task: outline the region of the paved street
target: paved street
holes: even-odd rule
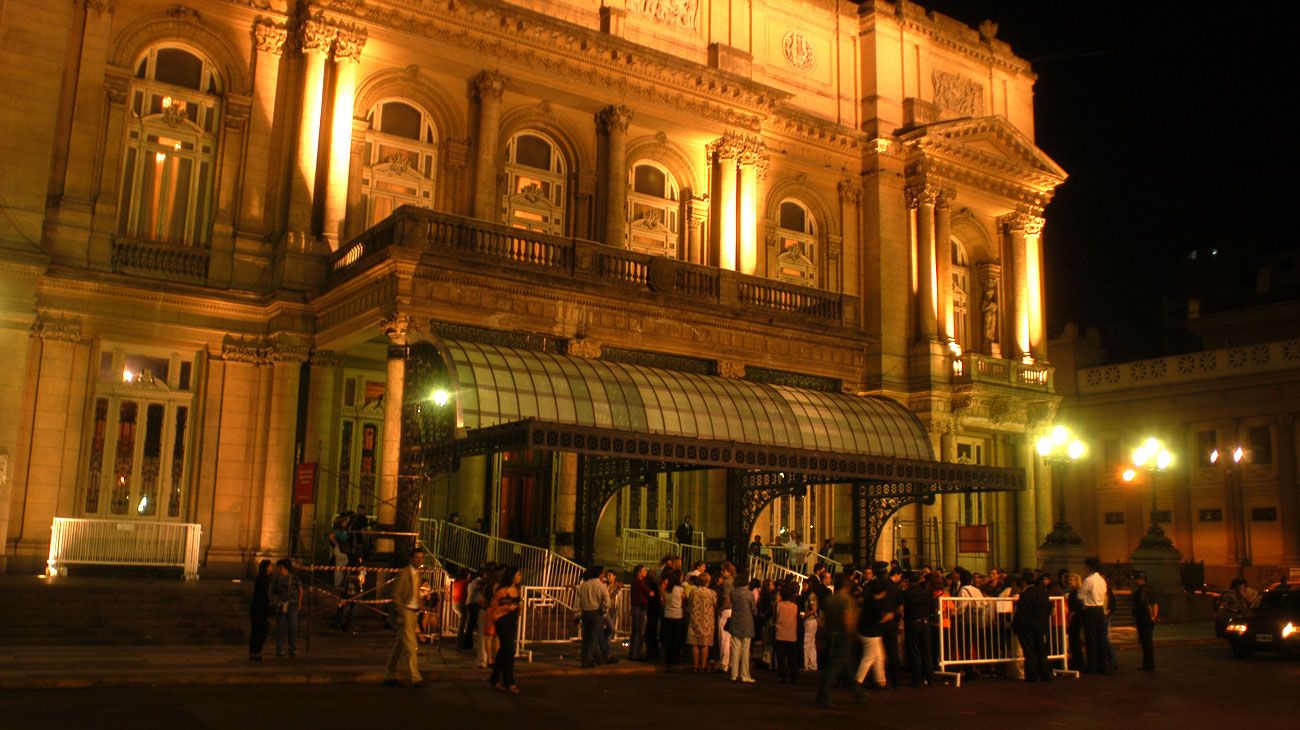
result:
[[[748,686],[729,683],[720,675],[645,673],[609,675],[530,676],[527,666],[519,673],[524,695],[510,697],[463,673],[417,690],[387,688],[371,684],[129,688],[0,692],[0,728],[71,727],[211,727],[342,728],[349,724],[476,728],[509,725],[529,728],[731,727],[737,723],[765,729],[804,727],[810,721],[825,727],[897,728],[958,726],[964,730],[1017,727],[1142,728],[1283,727],[1300,713],[1300,663],[1263,656],[1247,662],[1235,661],[1219,641],[1181,640],[1159,647],[1161,670],[1153,675],[1137,671],[1133,647],[1121,635],[1120,660],[1125,669],[1114,677],[1056,681],[1049,685],[1033,685],[988,678],[958,688],[907,689],[870,695],[865,706],[854,706],[847,691],[837,692],[837,707],[827,712],[813,707],[814,678],[806,675],[799,686],[783,686],[766,672],[758,672],[759,684]]]

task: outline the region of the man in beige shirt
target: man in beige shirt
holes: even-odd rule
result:
[[[398,635],[388,661],[384,684],[388,686],[402,686],[396,674],[399,664],[405,659],[410,686],[419,687],[424,685],[418,666],[418,645],[417,638],[419,611],[419,570],[423,567],[424,550],[417,546],[412,552],[408,565],[399,572],[394,584],[392,595],[396,616],[400,625]]]

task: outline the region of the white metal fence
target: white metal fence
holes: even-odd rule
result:
[[[522,574],[522,582],[528,586],[573,586],[579,582],[584,568],[576,563],[543,548],[487,535],[462,526],[439,520],[421,520],[420,537],[430,551],[444,563],[451,563],[476,570],[490,562],[518,568]]]
[[[1024,662],[1019,642],[1011,627],[1016,598],[940,596],[939,650],[938,673],[952,678],[959,687],[962,679],[959,670],[982,666],[1012,665]],[[1048,661],[1059,664],[1053,671],[1067,672],[1066,601],[1065,596],[1053,596],[1049,638]]]
[[[55,517],[52,523],[47,569],[52,574],[66,572],[66,565],[73,564],[151,567],[180,567],[186,580],[198,579],[201,530],[200,524],[70,518]]]
[[[639,564],[649,566],[658,565],[661,559],[667,556],[681,556],[684,564],[688,566],[695,562],[705,560],[704,534],[698,531],[693,533],[692,544],[677,543],[673,531],[624,528],[622,532],[622,561],[625,568],[630,568]]]
[[[843,565],[839,562],[814,550],[808,549],[789,548],[782,546],[765,546],[760,555],[779,565],[783,566],[803,575],[812,574],[812,568],[818,564],[824,564],[833,572],[837,573],[843,571]]]
[[[761,581],[773,580],[778,581],[786,581],[792,578],[802,581],[806,579],[807,575],[798,572],[762,556],[751,555],[749,562],[749,578]]]

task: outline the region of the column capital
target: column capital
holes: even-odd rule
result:
[[[843,179],[838,182],[837,187],[841,202],[852,204],[856,204],[861,202],[862,192],[862,186],[849,179]]]
[[[31,328],[31,336],[40,338],[44,343],[49,341],[76,343],[81,339],[81,323],[79,317],[71,316],[53,315],[41,312],[37,317]]]
[[[940,188],[937,193],[935,199],[935,205],[937,209],[946,210],[951,208],[952,204],[956,197],[956,193],[955,189]]]
[[[339,28],[336,33],[334,41],[334,57],[336,61],[350,60],[358,63],[367,39],[367,32],[360,28]]]
[[[502,97],[509,77],[497,70],[484,70],[473,78],[473,86],[480,100],[491,98],[499,101]]]
[[[310,365],[330,368],[339,367],[342,363],[342,358],[341,354],[335,351],[327,350],[314,350],[310,355]]]
[[[381,327],[385,335],[396,345],[406,345],[409,335],[420,332],[426,332],[429,328],[427,319],[404,313],[394,312],[386,317]]]
[[[283,363],[300,364],[307,361],[309,356],[309,348],[305,339],[295,335],[282,333],[267,339],[265,350],[267,360],[273,363]]]
[[[735,159],[739,158],[743,150],[743,142],[738,136],[731,133],[726,133],[721,137],[714,141],[706,145],[706,150],[710,157],[716,156],[717,159]]]
[[[289,36],[288,28],[267,17],[258,17],[253,23],[253,32],[255,47],[258,52],[268,53],[279,56],[283,54],[284,48]]]
[[[910,185],[905,188],[905,194],[908,208],[917,208],[923,205],[935,206],[941,196],[941,190],[937,185],[926,183],[919,184]]]
[[[256,336],[248,337],[236,334],[227,334],[222,338],[220,353],[214,355],[222,361],[254,364],[258,364],[264,361],[265,339]]]
[[[323,55],[328,54],[334,41],[337,29],[324,20],[315,18],[308,18],[299,25],[297,38],[299,50],[305,55],[312,53]]]
[[[1045,219],[1025,210],[1019,210],[999,217],[997,221],[1001,230],[1005,232],[1019,232],[1025,235],[1036,235],[1040,234],[1045,223]]]
[[[634,115],[633,110],[624,105],[610,105],[599,110],[595,116],[596,123],[600,129],[608,133],[613,131],[626,132]]]

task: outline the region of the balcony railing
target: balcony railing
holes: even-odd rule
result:
[[[852,296],[809,288],[586,241],[530,232],[493,223],[406,206],[348,243],[330,258],[331,275],[342,278],[365,269],[373,258],[394,245],[414,247],[432,254],[462,258],[473,267],[491,261],[494,268],[546,274],[576,284],[593,282],[621,287],[636,292],[666,296],[688,303],[729,305],[777,316],[854,327],[858,325],[858,299]]]
[[[1053,388],[1053,368],[1047,365],[1035,364],[1025,364],[1018,361],[995,358],[985,355],[967,352],[953,359],[953,381],[960,383],[988,383],[1035,389],[1050,392]]]
[[[1300,338],[1284,341],[1240,346],[1089,368],[1078,371],[1077,386],[1080,393],[1093,393],[1155,386],[1300,368]]]
[[[198,283],[207,279],[210,255],[207,249],[187,246],[119,239],[112,243],[112,267],[115,272],[141,274],[158,278],[183,279]]]

